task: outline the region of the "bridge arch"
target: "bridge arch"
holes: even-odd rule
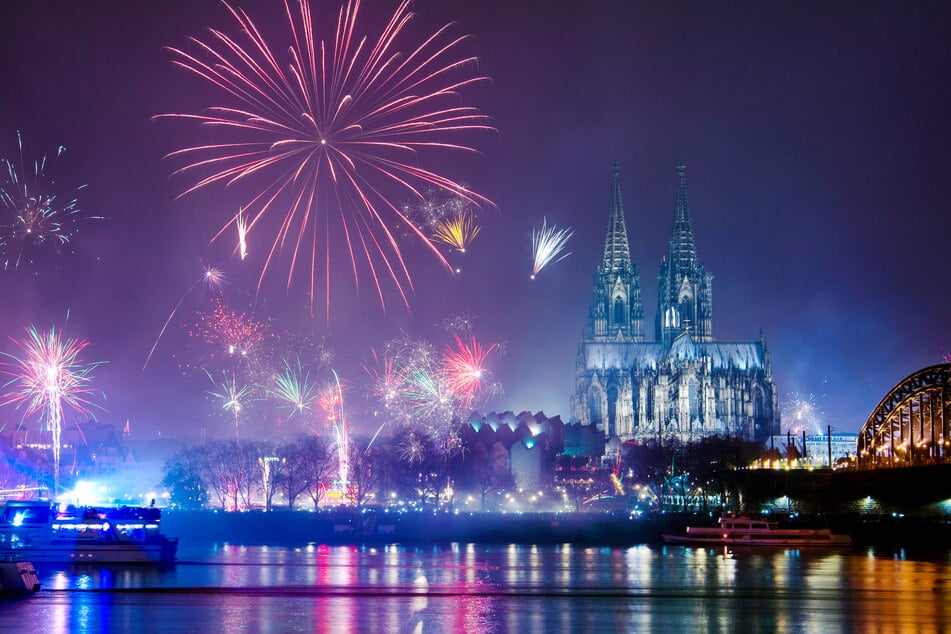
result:
[[[911,374],[896,385],[882,400],[868,418],[859,435],[857,445],[859,467],[893,467],[933,463],[951,463],[951,363],[928,367]]]

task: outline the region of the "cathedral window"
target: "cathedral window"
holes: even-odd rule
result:
[[[625,314],[625,308],[624,303],[620,297],[616,297],[614,301],[613,322],[616,325],[622,325],[626,322],[624,312]]]
[[[603,423],[602,410],[602,399],[600,390],[596,389],[592,389],[589,393],[588,397],[589,423]]]
[[[699,419],[700,409],[700,401],[699,386],[698,381],[692,377],[688,381],[687,385],[688,407],[690,420],[693,421]]]
[[[611,437],[616,436],[618,389],[614,386],[608,387],[607,396],[608,418],[607,435]]]

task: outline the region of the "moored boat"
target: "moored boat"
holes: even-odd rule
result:
[[[160,509],[132,507],[108,508],[74,507],[70,506],[54,507],[47,501],[11,501],[6,503],[0,516],[0,556],[21,556],[34,563],[170,563],[174,561],[177,549],[177,539],[170,539],[159,531]]]
[[[777,522],[752,518],[745,515],[721,517],[716,527],[687,527],[685,535],[663,535],[664,542],[675,544],[777,546],[844,546],[852,544],[850,535],[836,534],[827,529],[779,528]]]
[[[0,557],[0,597],[5,598],[33,594],[39,590],[40,586],[37,574],[31,562],[22,560],[19,556],[7,555]]]

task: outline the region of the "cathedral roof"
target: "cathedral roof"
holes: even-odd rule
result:
[[[765,364],[763,348],[760,342],[693,342],[687,333],[683,333],[673,343],[669,350],[665,350],[661,343],[588,343],[585,347],[586,367],[591,368],[625,370],[637,368],[642,370],[655,369],[669,359],[685,361],[709,358],[711,369],[764,370]]]

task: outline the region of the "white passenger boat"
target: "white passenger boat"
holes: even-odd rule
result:
[[[53,506],[47,501],[8,501],[4,507],[0,522],[0,556],[19,556],[34,563],[170,563],[174,561],[177,548],[177,539],[170,539],[159,532],[160,510],[153,508],[127,507],[114,508],[62,507]]]
[[[722,516],[717,527],[687,527],[685,535],[662,535],[666,543],[677,544],[775,546],[842,546],[851,544],[851,536],[833,533],[828,529],[779,528],[776,522],[742,516]]]

